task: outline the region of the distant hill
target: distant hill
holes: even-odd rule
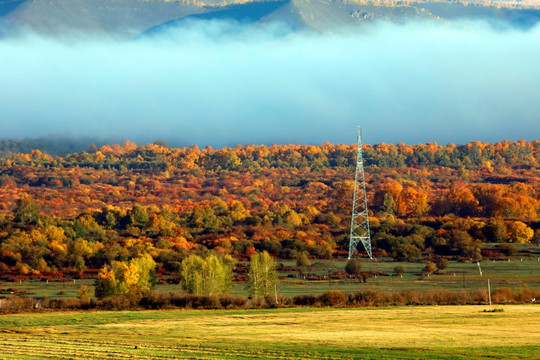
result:
[[[55,35],[70,31],[75,32],[131,38],[144,33],[152,34],[177,26],[190,19],[206,20],[213,19],[229,19],[243,23],[263,23],[271,21],[279,21],[289,25],[293,29],[313,29],[322,31],[347,26],[359,25],[380,19],[399,22],[409,19],[422,18],[444,19],[451,20],[461,18],[481,18],[517,27],[526,28],[533,26],[540,21],[540,10],[535,1],[523,2],[499,2],[419,1],[333,0],[281,0],[275,1],[211,0],[203,2],[196,0],[168,1],[158,0],[0,0],[0,34],[9,35],[27,30],[46,35]]]
[[[94,34],[108,34],[116,36],[128,37],[136,35],[152,27],[174,19],[207,11],[205,8],[176,2],[129,0],[0,0],[0,20],[9,31],[22,31],[28,29],[39,33],[53,35],[67,31],[73,31]]]
[[[250,23],[264,23],[276,21],[287,24],[293,29],[311,29],[323,31],[334,29],[345,26],[351,26],[379,19],[383,20],[398,21],[410,18],[420,17],[425,18],[434,18],[433,15],[423,9],[412,6],[379,6],[371,4],[364,4],[334,0],[280,0],[264,2],[253,2],[242,4],[235,4],[218,8],[204,13],[194,14],[173,20],[150,29],[147,33],[156,33],[172,27],[180,26],[187,21],[196,19],[205,20],[217,19],[224,20],[233,20],[243,24]]]

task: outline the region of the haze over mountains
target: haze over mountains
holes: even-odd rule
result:
[[[417,19],[428,19],[449,20],[466,18],[471,19],[483,19],[522,28],[530,28],[540,20],[540,1],[535,0],[527,2],[475,2],[425,1],[313,0],[242,1],[226,0],[220,3],[216,0],[200,1],[195,0],[177,1],[145,0],[0,0],[0,27],[5,35],[29,30],[39,34],[54,35],[70,31],[94,34],[105,34],[121,37],[133,37],[149,31],[153,33],[172,27],[177,26],[190,19],[224,19],[247,23],[257,23],[280,22],[292,29],[334,30],[346,26],[362,25],[377,20],[383,20],[400,22]],[[493,4],[506,4],[502,7],[498,7]]]
[[[285,0],[236,4],[126,0],[0,0],[0,125],[3,138],[39,138],[54,135],[135,141],[141,143],[164,140],[173,145],[225,146],[259,143],[349,143],[355,140],[356,125],[363,125],[366,143],[431,142],[464,144],[470,141],[535,140],[540,132],[540,67],[540,39],[539,12],[534,3],[505,3],[502,7],[443,2],[380,3],[364,1]]]

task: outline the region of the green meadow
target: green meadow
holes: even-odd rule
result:
[[[487,280],[489,279],[493,290],[503,287],[507,287],[517,290],[526,285],[532,289],[540,289],[540,262],[536,256],[532,257],[514,257],[511,261],[503,260],[492,261],[486,260],[480,262],[482,277],[477,262],[451,262],[443,275],[419,276],[426,263],[420,262],[400,262],[363,260],[363,270],[367,272],[385,273],[390,276],[383,276],[369,277],[365,283],[355,279],[327,280],[304,280],[297,271],[279,273],[282,278],[278,287],[278,292],[283,295],[290,296],[301,294],[321,294],[329,290],[339,290],[349,293],[368,288],[392,292],[398,292],[402,290],[413,290],[418,291],[439,290],[462,291],[487,290]],[[28,296],[41,297],[46,295],[52,298],[76,296],[78,287],[83,284],[93,287],[93,280],[80,280],[64,282],[45,282],[38,280],[29,280],[20,282],[5,282],[0,285],[0,289],[5,290],[12,288],[28,292]],[[306,271],[307,273],[327,276],[334,272],[343,270],[347,260],[314,260],[312,264]],[[179,284],[157,284],[155,289],[163,292],[182,291]],[[235,282],[231,293],[247,295],[246,282]],[[395,266],[401,266],[405,268],[403,276],[391,276]],[[283,265],[292,267],[296,265],[294,261],[280,261]]]

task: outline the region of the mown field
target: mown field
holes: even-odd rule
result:
[[[188,358],[213,359],[471,359],[535,359],[540,352],[540,305],[509,305],[503,307],[504,311],[491,313],[482,311],[490,308],[486,306],[451,306],[337,309],[311,309],[305,308],[258,310],[198,311],[80,312],[6,315],[0,317],[0,359],[143,359]]]
[[[418,276],[426,264],[422,262],[391,262],[363,260],[363,271],[392,274],[395,266],[403,266],[406,270],[402,277],[396,276],[380,276],[368,278],[366,283],[362,283],[355,279],[335,280],[304,280],[300,278],[291,278],[287,275],[299,275],[296,271],[279,273],[284,278],[279,282],[278,291],[281,295],[292,296],[303,294],[321,294],[329,290],[339,290],[349,293],[368,288],[381,290],[389,292],[397,292],[404,290],[426,291],[430,290],[471,291],[482,289],[487,289],[487,279],[490,279],[493,291],[504,286],[516,290],[526,285],[532,289],[540,289],[540,264],[539,257],[519,257],[514,257],[509,261],[503,260],[491,261],[487,260],[481,261],[482,277],[480,273],[476,262],[451,262],[444,275]],[[18,282],[5,282],[0,285],[0,290],[6,290],[12,288],[28,292],[28,296],[39,297],[46,295],[52,298],[67,297],[75,297],[79,286],[83,284],[93,287],[93,279],[62,282],[45,282],[38,280],[33,280]],[[347,260],[312,260],[312,266],[305,271],[309,274],[326,275],[333,272],[343,270]],[[166,292],[181,291],[181,286],[177,284],[157,284],[156,290]],[[235,294],[248,295],[246,282],[235,282],[231,292]],[[297,263],[290,261],[279,261],[286,266],[294,267]]]

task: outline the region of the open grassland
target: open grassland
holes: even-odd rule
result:
[[[455,306],[342,309],[285,309],[263,310],[197,311],[84,312],[9,315],[0,317],[0,359],[153,359],[176,358],[231,359],[356,359],[535,359],[540,352],[540,306],[532,305],[504,306],[504,312],[486,313],[487,306]]]
[[[503,260],[492,261],[488,260],[481,261],[482,277],[475,262],[451,262],[444,275],[418,276],[425,266],[424,262],[363,261],[362,266],[364,271],[391,274],[395,266],[401,266],[405,268],[404,276],[385,276],[369,277],[365,284],[356,279],[331,280],[304,280],[300,277],[290,278],[289,273],[298,277],[298,272],[284,272],[279,274],[285,277],[278,286],[278,292],[283,295],[292,296],[303,294],[321,294],[329,290],[339,290],[350,293],[366,289],[375,289],[390,292],[398,292],[404,290],[424,291],[435,290],[466,291],[487,290],[487,279],[491,279],[492,291],[505,286],[519,291],[525,284],[532,289],[540,289],[540,254],[532,257],[513,257],[511,261]],[[79,286],[86,285],[93,288],[94,280],[90,279],[62,282],[45,282],[38,280],[28,280],[20,282],[5,282],[0,285],[0,290],[15,288],[34,297],[50,296],[50,298],[75,297]],[[314,260],[306,273],[325,275],[345,269],[346,259],[340,260]],[[177,284],[158,284],[155,289],[162,292],[170,292],[181,291],[181,286]],[[246,282],[235,282],[231,294],[248,295]],[[279,261],[286,266],[293,267],[297,265],[294,260]],[[3,296],[10,296],[9,292]]]

